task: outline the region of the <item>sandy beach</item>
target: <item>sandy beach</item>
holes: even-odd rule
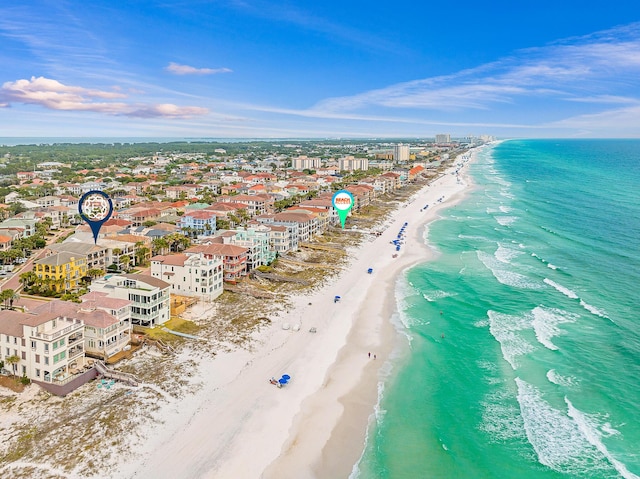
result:
[[[348,269],[318,291],[292,298],[292,308],[272,320],[272,325],[259,333],[251,351],[240,349],[201,362],[198,374],[204,386],[192,395],[162,406],[163,424],[148,427],[147,438],[119,468],[113,477],[140,478],[307,478],[327,478],[348,477],[362,452],[367,427],[377,402],[380,371],[401,337],[390,322],[395,310],[395,285],[402,271],[415,264],[429,259],[431,253],[424,243],[424,225],[437,218],[438,210],[456,204],[469,183],[459,157],[447,171],[422,189],[393,213],[381,235],[364,241],[357,249]],[[405,245],[397,254],[391,243],[406,222]],[[271,377],[278,377],[288,373],[292,379],[285,387],[277,388],[268,382]],[[334,295],[342,296],[338,304],[333,301]],[[282,329],[284,322],[293,326],[287,330]]]

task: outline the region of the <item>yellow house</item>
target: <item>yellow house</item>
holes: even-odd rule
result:
[[[78,286],[80,279],[87,275],[87,260],[84,256],[66,252],[61,252],[33,262],[35,266],[34,272],[41,281],[43,286],[53,290],[57,292],[76,289]]]

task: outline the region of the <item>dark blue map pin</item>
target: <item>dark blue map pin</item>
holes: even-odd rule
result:
[[[94,243],[96,243],[101,226],[111,217],[113,210],[113,204],[111,199],[105,192],[98,190],[93,190],[84,194],[79,201],[79,213],[83,220],[88,223],[92,231],[94,238]]]

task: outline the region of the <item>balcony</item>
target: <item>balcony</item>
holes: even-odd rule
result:
[[[68,350],[68,358],[71,359],[75,358],[80,355],[84,355],[84,348],[82,343],[81,343],[69,349]]]
[[[82,321],[78,320],[68,320],[64,323],[70,324],[63,329],[50,333],[38,332],[32,333],[32,337],[38,338],[43,340],[50,341],[65,335],[75,330],[80,330],[84,327]]]
[[[73,334],[68,337],[68,345],[71,345],[76,342],[80,340],[83,340],[83,335],[81,331],[79,331]]]

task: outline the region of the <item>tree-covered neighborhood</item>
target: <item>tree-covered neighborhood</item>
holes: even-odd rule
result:
[[[306,263],[295,256],[303,250],[321,251],[326,241],[359,241],[363,236],[376,234],[377,221],[404,190],[437,175],[443,162],[484,139],[448,140],[444,143],[425,141],[289,141],[69,144],[0,146],[0,278],[0,337],[15,335],[34,322],[33,313],[38,313],[37,327],[43,344],[32,344],[33,348],[0,350],[0,359],[13,366],[7,371],[64,394],[70,379],[84,374],[91,358],[113,363],[131,349],[134,330],[145,336],[155,327],[163,327],[193,302],[212,303],[224,293],[259,286],[268,289],[282,283],[309,284],[303,273],[288,271],[283,267]],[[102,226],[96,239],[78,212],[78,203],[83,194],[97,189],[110,195],[114,214]],[[349,190],[354,200],[346,233],[339,239],[328,240],[341,231],[339,218],[331,199],[337,190]],[[61,348],[65,348],[47,364],[39,362],[38,348]],[[64,329],[60,342],[50,344],[44,337],[53,337]]]

